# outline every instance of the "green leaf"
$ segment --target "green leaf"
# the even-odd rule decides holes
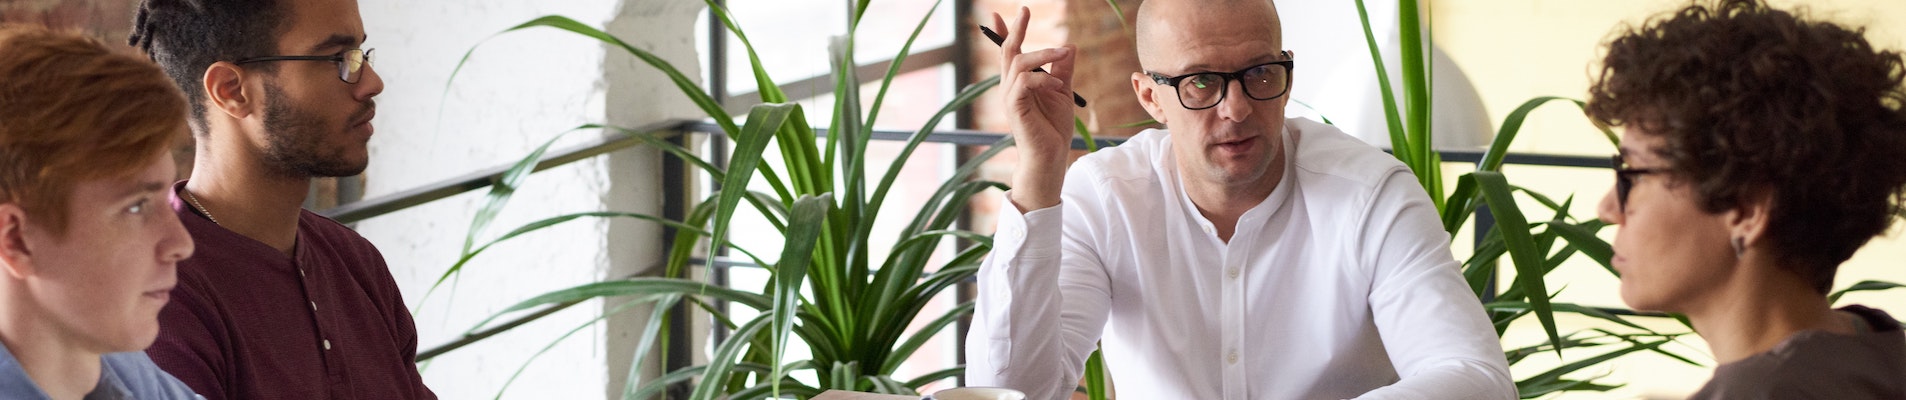
[[[642,326],[642,334],[636,343],[637,347],[631,354],[628,374],[625,378],[624,398],[626,399],[635,394],[636,390],[640,385],[645,357],[654,346],[656,340],[661,334],[661,328],[665,325],[664,321],[679,299],[679,295],[668,295],[662,302],[658,302],[652,307],[650,316]]]
[[[704,0],[711,12],[734,36],[742,45],[749,59],[751,69],[757,84],[757,91],[764,103],[784,103],[788,101],[785,95],[773,81],[761,63],[758,55],[744,31],[734,22],[732,14],[728,10],[715,0]]]
[[[1471,216],[1476,213],[1480,204],[1479,195],[1476,191],[1473,174],[1464,174],[1458,178],[1456,187],[1449,195],[1445,203],[1445,207],[1442,211],[1442,218],[1446,232],[1454,238]]]
[[[1652,331],[1639,325],[1635,324],[1620,317],[1602,310],[1571,303],[1552,303],[1550,308],[1554,311],[1574,313],[1611,322],[1639,330]],[[1526,302],[1512,301],[1508,302],[1492,302],[1484,305],[1485,309],[1493,311],[1499,310],[1518,311],[1531,309],[1530,304]]]
[[[1100,344],[1088,358],[1084,377],[1088,399],[1093,400],[1105,400],[1109,397],[1110,388],[1108,384],[1108,377],[1102,354],[1102,344]]]
[[[1834,292],[1828,296],[1828,300],[1829,304],[1837,303],[1839,298],[1848,293],[1862,291],[1878,291],[1906,287],[1906,285],[1891,282],[1870,280],[1865,280],[1843,289]]]
[[[726,397],[731,400],[779,398],[786,397],[771,397],[769,392],[774,389],[770,386],[779,386],[783,395],[790,395],[796,398],[810,398],[819,395],[824,390],[812,387],[791,378],[785,378],[769,384],[763,384],[752,386]]]
[[[857,362],[834,363],[830,376],[830,381],[829,388],[852,391],[859,391],[859,376]]]
[[[1392,154],[1418,174],[1422,173],[1423,165],[1415,159],[1416,151],[1411,147],[1411,143],[1404,125],[1380,50],[1373,32],[1367,10],[1362,0],[1355,1],[1368,48],[1375,66],[1375,72],[1378,79],[1381,98],[1392,147]]]
[[[773,307],[768,312],[774,316],[772,330],[774,338],[773,363],[777,368],[770,378],[774,384],[772,394],[780,398],[779,382],[784,373],[779,368],[781,358],[787,347],[788,336],[793,329],[793,322],[799,306],[801,284],[813,259],[813,250],[822,226],[822,220],[830,208],[832,200],[831,195],[823,194],[817,197],[804,196],[796,201],[793,210],[793,216],[780,262],[773,274],[774,284]]]
[[[969,301],[961,304],[940,317],[923,326],[909,339],[901,344],[891,353],[886,358],[885,367],[889,369],[896,368],[907,359],[920,347],[926,343],[943,328],[970,314],[974,308],[974,303]],[[887,373],[892,371],[881,371]],[[907,385],[914,387],[918,385]]]
[[[682,232],[704,235],[709,234],[697,227],[646,214],[613,212],[586,212],[561,215],[528,223],[482,245],[465,254],[438,279],[438,285],[460,271],[467,263],[493,246],[525,234],[552,227],[573,220],[584,218],[630,218],[654,222],[677,229]],[[730,247],[759,263],[765,265],[760,259],[744,248]]]
[[[1527,228],[1529,224],[1513,198],[1505,177],[1498,171],[1478,171],[1473,174],[1485,200],[1494,214],[1497,222],[1495,229],[1501,231],[1508,251],[1515,265],[1516,273],[1515,285],[1525,291],[1535,314],[1552,342],[1560,342],[1544,282],[1545,266],[1542,253],[1535,245],[1535,240]]]
[[[1574,103],[1578,108],[1586,106],[1584,102],[1564,97],[1546,96],[1532,99],[1525,102],[1506,117],[1491,145],[1485,152],[1483,158],[1478,164],[1478,169],[1486,171],[1499,171],[1510,148],[1510,144],[1517,136],[1528,115],[1535,109],[1542,105],[1551,101],[1565,100]]]
[[[1442,193],[1440,163],[1434,162],[1439,157],[1432,145],[1430,117],[1432,110],[1429,61],[1425,53],[1426,45],[1421,26],[1418,3],[1414,0],[1399,0],[1398,8],[1401,74],[1403,82],[1404,111],[1408,113],[1405,118],[1406,132],[1411,143],[1408,149],[1417,152],[1411,158],[1419,163],[1411,165],[1428,193]],[[1441,196],[1430,196],[1438,202],[1438,210],[1442,208]]]
[[[963,375],[965,371],[965,366],[960,366],[941,370],[922,375],[906,382],[906,386],[911,387],[916,389],[937,381],[948,379]]]
[[[650,133],[636,131],[621,127],[596,124],[585,124],[577,129],[601,129],[611,131],[637,139],[644,144],[658,148],[676,157],[697,167],[702,171],[711,175],[711,179],[719,181],[724,179],[726,171],[713,165],[690,150],[678,144],[670,142],[664,138]]]
[[[1558,234],[1572,246],[1600,265],[1614,276],[1619,277],[1619,272],[1612,268],[1612,259],[1613,253],[1612,246],[1607,242],[1596,236],[1596,231],[1607,225],[1597,219],[1579,224],[1572,224],[1559,221],[1552,221],[1548,226],[1549,230]]]
[[[1130,28],[1126,22],[1126,18],[1121,7],[1117,4],[1116,0],[1106,0],[1106,2],[1111,9],[1121,25],[1122,29],[1130,30]],[[1103,400],[1101,399],[1093,399],[1096,400]]]
[[[1300,105],[1308,109],[1312,112],[1315,112],[1324,124],[1329,125],[1336,125],[1325,115],[1323,115],[1321,111],[1306,102],[1299,100],[1293,98],[1291,101]]]
[[[800,107],[796,104],[761,104],[753,107],[744,126],[731,156],[730,166],[733,171],[753,171],[762,160],[764,151],[774,132],[784,124],[792,114],[799,113]],[[717,253],[725,244],[727,231],[735,209],[742,199],[745,190],[724,190],[719,195],[716,208],[713,212],[708,260],[714,260]],[[722,182],[724,188],[746,188],[754,174],[733,173],[727,175]]]
[[[649,399],[662,394],[663,390],[667,389],[669,385],[688,381],[693,378],[702,375],[708,367],[707,365],[700,365],[687,367],[667,373],[655,381],[646,384],[633,395],[624,396],[624,399]],[[759,364],[743,363],[737,363],[733,369],[737,371],[755,373],[767,373],[771,368]]]
[[[653,54],[635,47],[599,29],[586,25],[564,16],[548,15],[531,20],[507,29],[491,37],[505,33],[535,27],[549,27],[572,32],[621,48],[644,62],[664,72],[683,94],[687,96],[731,136],[740,130],[725,110],[706,93],[701,89],[700,85],[683,74],[669,63]],[[477,46],[473,46],[462,58],[446,83],[446,89],[475,50]]]
[[[970,104],[988,90],[998,85],[1000,81],[997,76],[967,86],[954,99],[939,110],[919,129],[913,134],[879,183],[866,211],[869,215],[864,219],[873,220],[892,185],[913,151],[929,136],[945,116]]]
[[[1651,350],[1671,341],[1663,340],[1628,347],[1586,359],[1566,364],[1530,378],[1517,382],[1518,389],[1522,391],[1521,395],[1525,398],[1538,396],[1560,390],[1567,385],[1557,385],[1562,376],[1592,366],[1597,365],[1621,356],[1638,351]]]
[[[556,135],[519,160],[490,185],[491,189],[486,196],[486,204],[478,210],[471,223],[461,252],[468,255],[476,239],[501,211],[522,183],[535,169],[547,149],[559,139],[574,130],[570,130]]]
[[[1074,123],[1075,133],[1084,139],[1087,151],[1090,152],[1094,152],[1098,151],[1098,145],[1092,134],[1088,128],[1079,117],[1075,116],[1073,121]]]
[[[697,281],[672,278],[633,278],[622,280],[596,282],[548,292],[517,303],[498,312],[476,325],[472,330],[480,329],[502,315],[541,305],[571,302],[603,297],[608,297],[672,293],[676,294],[717,298],[759,310],[767,309],[772,302],[765,296]]]
[[[742,349],[769,321],[770,315],[764,314],[739,327],[727,340],[720,344],[710,359],[701,381],[691,393],[689,399],[694,400],[715,400],[720,394],[720,387],[739,363],[736,359]]]

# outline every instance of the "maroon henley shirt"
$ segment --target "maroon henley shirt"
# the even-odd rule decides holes
[[[159,317],[161,333],[147,352],[155,363],[210,400],[269,399],[436,399],[423,383],[415,365],[417,335],[413,321],[380,252],[371,243],[342,224],[302,209],[292,258],[267,245],[218,226],[191,208],[178,194],[185,182],[176,183],[170,204],[197,245],[194,255],[178,265],[178,283]]]

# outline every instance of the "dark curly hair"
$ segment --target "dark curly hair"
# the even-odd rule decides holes
[[[1906,98],[1901,52],[1876,50],[1863,36],[1864,28],[1852,29],[1772,8],[1758,0],[1722,0],[1708,4],[1704,1],[1623,30],[1610,43],[1587,105],[1589,116],[1612,126],[1631,125],[1664,139],[1665,147],[1653,150],[1665,160],[1674,183],[1691,185],[1698,205],[1708,212],[1723,212],[1764,196],[1771,200],[1765,238],[1771,253],[1824,294],[1830,286],[1838,265],[1887,227],[1901,210],[1902,186],[1906,183]]]
[[[190,107],[190,121],[196,133],[203,134],[206,96],[201,80],[207,68],[218,61],[235,61],[243,58],[270,55],[276,52],[277,39],[288,25],[285,20],[288,12],[279,0],[142,0],[128,39],[129,44],[146,52],[185,93]],[[275,69],[271,63],[264,63],[249,68],[269,73]]]

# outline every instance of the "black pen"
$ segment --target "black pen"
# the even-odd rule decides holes
[[[986,26],[980,25],[979,27],[982,33],[997,45],[1003,46],[1003,38]],[[1079,107],[1086,107],[1087,103],[1085,99],[1075,92],[1072,92],[1075,104]],[[1036,67],[1031,71],[1038,72],[1047,72],[1045,69]]]

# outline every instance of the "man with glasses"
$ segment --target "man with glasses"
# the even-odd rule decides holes
[[[1137,97],[1153,118],[1171,129],[1143,131],[1119,147],[1096,152],[1067,167],[1074,112],[1069,88],[1076,50],[1070,47],[1020,52],[1029,14],[1023,7],[1011,28],[996,14],[992,25],[1007,37],[1002,47],[1002,87],[1020,158],[990,255],[981,267],[975,320],[968,339],[967,384],[1012,387],[1039,399],[1062,398],[1073,392],[1089,353],[1100,343],[1120,397],[1147,399],[1335,399],[1339,398],[1508,399],[1517,397],[1496,333],[1459,273],[1434,206],[1405,165],[1330,126],[1284,116],[1296,60],[1283,48],[1276,8],[1266,0],[1152,0],[1141,3],[1136,30],[1141,70],[1130,78]],[[1050,63],[1050,73],[1032,71]]]
[[[413,321],[382,256],[372,244],[343,225],[301,208],[314,178],[361,174],[367,164],[375,97],[384,87],[363,44],[365,33],[355,0],[144,0],[130,42],[148,52],[187,94],[197,153],[190,179],[176,184],[172,208],[198,245],[197,255],[181,264],[178,284],[160,315],[161,335],[147,352],[155,362],[209,399],[435,399],[423,382],[415,366],[417,337]]]

